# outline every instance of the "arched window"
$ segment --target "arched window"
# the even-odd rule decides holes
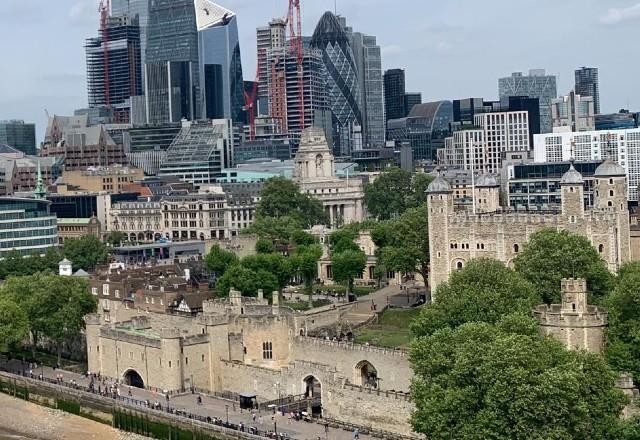
[[[599,244],[598,249],[599,253],[603,253],[604,251],[604,246],[603,244]]]
[[[614,181],[613,183],[613,179],[609,179],[609,184],[612,185],[613,185]]]
[[[573,193],[574,191],[574,187],[570,187],[570,192]]]
[[[514,244],[513,247],[513,249],[514,253],[518,253],[519,251],[519,246],[518,244]]]
[[[610,190],[609,192],[609,196],[612,197],[614,197],[614,190]]]
[[[608,205],[607,203],[608,207],[612,207],[612,201],[608,201]]]
[[[461,270],[463,267],[463,262],[459,261],[456,264],[456,266],[457,270]]]

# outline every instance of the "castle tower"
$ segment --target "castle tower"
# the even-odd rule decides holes
[[[429,282],[432,296],[432,300],[435,300],[435,292],[439,284],[447,280],[450,272],[449,240],[448,227],[449,216],[454,213],[453,198],[453,192],[449,183],[439,174],[430,184],[426,190],[428,203],[428,227],[430,254],[430,278]]]
[[[606,160],[596,170],[594,174],[595,180],[595,187],[594,206],[597,211],[610,213],[616,216],[615,227],[610,228],[609,234],[615,239],[613,249],[606,249],[604,253],[608,253],[609,269],[616,272],[620,266],[631,259],[630,226],[628,209],[626,172],[623,167],[610,160]]]
[[[475,183],[474,188],[475,211],[477,214],[497,212],[500,206],[499,201],[499,185],[496,178],[491,175],[482,174]]]
[[[584,217],[584,181],[582,175],[574,168],[574,160],[570,159],[571,163],[569,169],[562,177],[560,182],[561,192],[561,202],[562,214],[566,221],[569,227],[573,224],[580,222]]]
[[[160,376],[162,383],[162,387],[170,391],[181,390],[184,384],[183,377],[182,347],[181,340],[180,330],[176,328],[160,328],[162,368]],[[144,378],[150,383],[153,378]]]
[[[596,306],[588,305],[587,298],[586,280],[569,278],[561,280],[562,292],[562,304],[540,305],[534,311],[534,315],[539,322],[541,333],[553,337],[571,350],[584,350],[595,353],[600,353],[604,346],[604,335],[607,324],[607,313]]]

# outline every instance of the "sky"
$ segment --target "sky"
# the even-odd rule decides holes
[[[518,72],[540,67],[558,76],[558,94],[567,94],[573,87],[573,70],[584,65],[599,68],[602,112],[614,112],[622,108],[640,111],[640,59],[638,55],[640,36],[640,0],[334,0],[302,0],[303,33],[310,36],[323,12],[336,9],[356,31],[376,36],[383,53],[383,68],[406,68],[407,92],[422,92],[423,102],[472,97],[495,99],[497,95],[497,79]],[[37,124],[37,139],[42,140],[46,123],[46,113],[66,115],[87,105],[85,62],[83,44],[85,38],[96,36],[99,23],[97,0],[0,0],[0,53],[3,61],[0,67],[0,119],[24,119]],[[268,23],[271,18],[286,15],[288,0],[218,0],[219,4],[237,13],[245,80],[253,80],[255,75],[255,29]]]

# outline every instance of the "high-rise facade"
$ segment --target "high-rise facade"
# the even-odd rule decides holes
[[[551,111],[552,100],[557,97],[557,86],[556,77],[552,75],[547,75],[544,69],[534,69],[529,71],[529,75],[524,75],[520,72],[513,73],[510,77],[500,78],[498,82],[500,98],[516,96],[525,96],[539,99],[540,113],[540,127],[541,133],[549,133],[553,131],[553,123]]]
[[[240,48],[237,21],[237,16],[232,12],[208,0],[195,0],[195,8],[198,34],[198,50],[200,85],[200,101],[202,106],[199,114],[206,119],[230,119],[236,122],[244,121],[244,85],[242,72]]]
[[[138,19],[123,15],[109,17],[107,22],[106,35],[108,39],[106,45],[106,53],[103,39],[104,33],[100,37],[87,39],[85,44],[87,76],[88,106],[92,108],[108,106],[112,109],[115,122],[126,123],[130,122],[131,97],[141,95],[143,90],[142,81],[140,29]]]
[[[26,123],[22,120],[9,120],[5,121],[0,121],[0,144],[5,144],[22,152],[28,155],[36,155],[36,149],[35,124],[30,123]]]
[[[581,67],[575,71],[575,94],[585,97],[592,97],[593,99],[595,114],[600,114],[600,102],[598,68],[586,67]]]
[[[259,84],[258,87],[258,99],[259,101],[258,112],[260,115],[269,113],[266,106],[268,101],[268,85],[270,70],[267,53],[271,50],[284,48],[286,44],[286,22],[281,18],[274,18],[268,26],[257,28],[256,32],[257,42],[257,56],[258,70],[257,75]]]
[[[381,51],[376,42],[376,37],[357,32],[352,34],[352,46],[355,60],[358,70],[359,85],[362,98],[364,148],[374,148],[384,146],[385,142],[384,90],[384,86],[382,72]]]
[[[145,66],[144,65],[146,119],[149,124],[160,124],[170,122],[178,122],[184,118],[190,120],[198,119],[201,115],[200,84],[198,49],[198,35],[194,0],[154,0],[150,3]]]
[[[333,13],[327,11],[321,18],[315,30],[311,40],[311,46],[322,51],[323,59],[327,74],[327,87],[328,101],[332,116],[334,154],[345,156],[350,155],[355,138],[354,134],[363,126],[362,101],[358,79],[358,71],[351,45],[351,39],[345,27]]]
[[[406,88],[405,81],[405,71],[402,69],[391,69],[384,72],[384,86],[385,112],[386,120],[402,118],[406,116],[405,110],[404,97]]]
[[[568,95],[552,100],[552,113],[554,132],[561,131],[571,131],[578,132],[595,130],[595,124],[594,99],[590,96],[582,96],[571,91]]]
[[[405,93],[403,98],[404,112],[405,116],[409,115],[415,106],[422,103],[422,93],[411,93]]]
[[[528,119],[529,115],[527,111],[511,111],[507,112],[487,113],[475,115],[475,125],[482,128],[484,141],[483,148],[483,156],[484,172],[498,174],[502,166],[502,160],[506,153],[513,152],[520,152],[528,154],[531,149],[529,133]]]
[[[151,0],[111,0],[111,16],[123,16],[125,15],[137,20],[140,31],[140,51],[141,65],[144,66],[146,61],[146,56],[147,32],[149,20],[149,12]]]

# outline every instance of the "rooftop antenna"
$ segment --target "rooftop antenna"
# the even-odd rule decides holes
[[[337,15],[337,0],[334,0],[334,14]]]

